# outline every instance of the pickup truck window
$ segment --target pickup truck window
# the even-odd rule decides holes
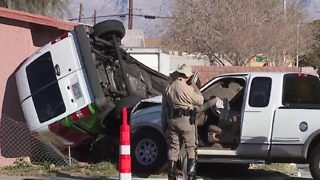
[[[252,81],[250,91],[249,101],[249,105],[252,107],[267,107],[269,103],[270,98],[270,94],[271,90],[272,79],[268,77],[255,77]]]
[[[282,103],[287,106],[294,105],[301,105],[305,104],[310,105],[320,105],[320,83],[318,77],[310,75],[302,74],[287,74],[284,76],[283,87],[283,96]]]
[[[245,80],[241,78],[225,77],[227,78],[223,78],[217,81],[209,87],[202,92],[204,93],[202,93],[205,99],[209,99],[211,96],[215,96],[221,98],[227,98],[229,101],[233,99],[240,91],[243,87],[245,83]]]
[[[50,52],[47,52],[38,58],[26,67],[26,71],[28,79],[29,86],[34,105],[40,122],[42,123],[63,113],[66,111],[66,108],[63,101],[56,75]]]

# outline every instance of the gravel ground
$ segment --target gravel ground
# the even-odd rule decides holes
[[[310,173],[309,168],[307,164],[299,165],[298,163],[297,168],[297,175],[295,176],[305,178],[311,178],[312,180],[312,177]]]
[[[208,167],[209,170],[199,171],[198,174],[200,178],[197,179],[210,180],[257,180],[255,179],[264,180],[312,180],[311,175],[309,171],[308,165],[297,165],[297,169],[291,178],[290,177],[280,173],[261,170],[238,171],[238,172],[231,171],[227,169],[222,170],[214,169],[214,167]],[[115,180],[119,177],[109,178],[103,178],[105,177],[97,178],[87,178],[70,176],[65,174],[60,177],[54,177],[50,178],[46,177],[30,177],[10,176],[0,175],[0,180]],[[148,179],[159,180],[164,180],[167,178],[137,178],[133,177],[132,180],[144,180]],[[178,179],[182,179],[181,175]]]
[[[73,177],[69,178],[57,177],[52,178],[42,177],[25,177],[1,176],[0,174],[0,180],[114,180],[118,179],[117,177],[113,178],[85,178]],[[257,180],[255,179],[264,180],[310,180],[313,178],[295,177],[281,177],[277,176],[271,177],[266,177],[263,176],[259,177],[249,178],[245,177],[241,178],[242,177],[234,178],[198,178],[198,180]],[[166,180],[166,178],[132,178],[132,180],[145,180],[149,179],[156,180]],[[179,180],[182,180],[182,177],[179,177]]]

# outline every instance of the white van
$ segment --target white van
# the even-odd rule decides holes
[[[120,48],[121,40],[125,34],[125,30],[121,22],[114,20],[110,20],[101,22],[91,28],[83,25],[76,26],[73,31],[63,34],[35,52],[32,56],[25,60],[19,69],[16,74],[16,80],[20,102],[30,131],[40,139],[53,144],[59,148],[64,149],[69,146],[74,147],[91,142],[102,134],[118,134],[121,115],[121,109],[125,106],[130,110],[139,100],[161,94],[161,90],[166,86],[169,78],[147,67],[130,56],[124,50]]]

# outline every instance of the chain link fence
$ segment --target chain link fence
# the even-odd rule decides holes
[[[1,155],[6,158],[18,158],[29,157],[32,164],[41,164],[48,163],[62,166],[71,165],[75,165],[79,162],[72,157],[70,149],[67,155],[64,154],[50,143],[48,141],[42,140],[41,141],[32,136],[28,128],[27,124],[22,122],[18,122],[11,118],[5,115],[1,115],[0,135]]]

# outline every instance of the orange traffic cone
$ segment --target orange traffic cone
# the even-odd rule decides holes
[[[127,122],[127,109],[125,106],[122,110],[122,124],[120,128],[120,148],[119,167],[119,179],[122,180],[131,180],[131,165],[130,146],[130,127]]]

